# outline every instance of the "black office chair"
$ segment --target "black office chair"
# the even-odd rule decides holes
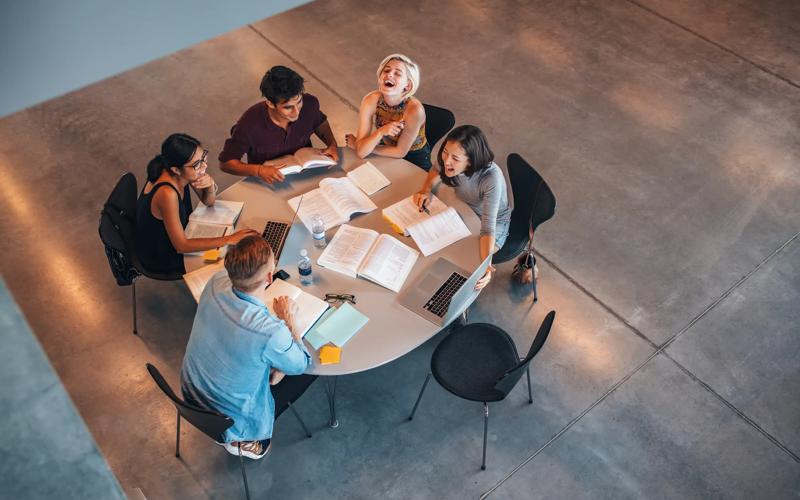
[[[202,409],[189,404],[177,397],[158,369],[147,362],[146,366],[148,371],[158,386],[171,400],[177,410],[176,437],[176,447],[175,456],[180,458],[180,425],[182,417],[216,442],[224,442],[224,432],[235,423],[231,418],[223,414]],[[238,450],[240,463],[245,487],[246,499],[250,500],[249,488],[246,475],[245,467],[240,445]]]
[[[514,207],[512,211],[509,233],[503,246],[492,258],[493,263],[502,263],[510,260],[529,249],[532,261],[531,268],[536,262],[533,253],[533,237],[536,229],[539,225],[553,217],[556,207],[556,199],[550,188],[536,170],[532,167],[518,154],[512,153],[507,158],[507,167],[514,200]],[[532,282],[534,295],[534,302],[538,301],[537,285],[535,277]]]
[[[529,403],[533,403],[532,397],[529,365],[534,356],[540,351],[550,332],[555,316],[555,311],[550,311],[542,323],[525,358],[520,359],[513,341],[507,333],[494,325],[483,323],[467,324],[444,338],[434,351],[431,362],[431,371],[427,376],[409,418],[412,420],[432,373],[439,384],[450,393],[467,400],[482,402],[484,406],[484,418],[483,455],[481,469],[485,471],[489,412],[488,402],[503,401],[516,385],[524,372],[527,376]]]
[[[301,417],[293,405],[305,392],[308,388],[318,377],[314,375],[303,374],[298,376],[286,376],[279,384],[270,387],[275,401],[275,420],[288,408],[290,408],[304,430],[308,438],[312,436]]]
[[[133,333],[138,335],[136,300],[136,280],[142,275],[156,280],[173,281],[182,279],[182,275],[178,272],[169,274],[154,272],[145,269],[139,260],[135,250],[136,214],[137,198],[138,194],[136,178],[132,173],[128,172],[122,176],[112,191],[101,212],[98,231],[108,258],[110,267],[119,286],[132,286]]]
[[[432,147],[452,129],[455,123],[455,118],[453,113],[447,109],[427,104],[423,104],[426,115],[425,132],[427,141]]]

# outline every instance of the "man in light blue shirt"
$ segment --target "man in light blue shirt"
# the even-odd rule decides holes
[[[259,236],[248,236],[230,248],[225,258],[226,272],[217,273],[206,286],[201,296],[181,369],[181,385],[184,398],[190,403],[228,415],[235,422],[225,433],[223,445],[230,454],[238,455],[239,445],[243,456],[255,459],[263,457],[269,448],[274,422],[275,404],[270,388],[271,374],[300,375],[309,367],[310,356],[294,326],[297,304],[288,297],[278,297],[273,303],[274,317],[264,303],[265,288],[272,282],[275,265],[274,255],[268,243]]]

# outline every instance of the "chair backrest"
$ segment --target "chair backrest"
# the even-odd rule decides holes
[[[536,354],[540,351],[548,337],[554,321],[555,315],[555,311],[550,311],[545,318],[540,327],[525,358],[513,367],[506,371],[498,380],[494,387],[505,395],[508,395],[515,386]]]
[[[101,211],[98,230],[101,240],[104,245],[111,270],[120,286],[130,285],[139,273],[136,268],[136,257],[131,250],[134,244],[136,217],[137,183],[134,175],[129,172],[122,176],[113,189]]]
[[[212,411],[205,410],[189,404],[177,397],[169,385],[157,369],[152,365],[148,363],[146,365],[148,371],[158,386],[173,403],[182,417],[206,435],[218,442],[224,442],[224,432],[235,423],[229,416]]]
[[[524,229],[526,233],[530,227],[534,232],[537,226],[553,217],[556,206],[555,196],[547,184],[536,170],[531,166],[518,154],[514,153],[507,156],[507,166],[514,199],[514,207],[511,217],[511,231]]]
[[[426,115],[425,131],[427,140],[432,147],[453,128],[455,121],[455,116],[450,110],[427,104],[423,104]]]

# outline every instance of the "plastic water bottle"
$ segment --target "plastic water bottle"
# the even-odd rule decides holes
[[[312,264],[311,260],[308,256],[308,253],[306,249],[302,249],[300,252],[300,258],[298,262],[298,269],[300,277],[300,282],[304,285],[308,285],[312,284],[313,280],[312,271]]]
[[[311,216],[312,228],[312,234],[314,241],[315,247],[320,248],[325,248],[327,244],[325,236],[325,226],[323,218],[319,214],[315,214]]]

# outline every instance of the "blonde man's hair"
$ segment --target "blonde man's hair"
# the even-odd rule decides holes
[[[407,69],[406,73],[408,78],[411,83],[411,88],[402,96],[405,98],[410,97],[416,93],[420,84],[420,70],[418,65],[407,56],[403,54],[396,53],[388,56],[379,64],[376,74],[379,79],[386,64],[393,60],[397,60],[405,64]]]
[[[249,290],[258,285],[256,275],[262,267],[274,261],[274,254],[269,244],[260,236],[253,235],[244,238],[235,245],[229,248],[224,260],[224,264],[233,286],[241,290]]]

